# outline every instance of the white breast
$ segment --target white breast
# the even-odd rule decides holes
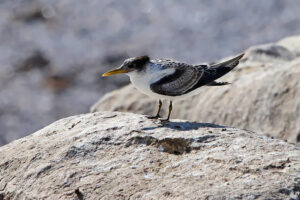
[[[153,98],[160,99],[170,99],[168,96],[162,95],[155,93],[150,89],[150,85],[155,82],[159,80],[163,77],[170,74],[174,73],[175,70],[171,68],[162,70],[162,68],[158,65],[152,64],[150,64],[146,66],[146,70],[142,72],[135,72],[128,73],[128,77],[129,76],[132,83],[138,90],[147,95]]]

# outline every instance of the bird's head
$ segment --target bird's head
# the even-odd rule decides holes
[[[136,57],[130,58],[125,60],[122,65],[118,68],[107,72],[102,75],[103,76],[109,76],[113,75],[118,74],[128,73],[136,71],[137,72],[143,70],[147,64],[150,60],[151,59],[147,56],[139,56],[141,57]]]

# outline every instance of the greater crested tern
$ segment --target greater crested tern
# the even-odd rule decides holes
[[[230,84],[227,82],[217,82],[216,80],[229,72],[239,64],[239,60],[243,57],[244,53],[234,57],[234,58],[218,63],[210,65],[206,64],[193,65],[171,60],[172,59],[159,59],[153,60],[146,56],[135,57],[126,59],[120,67],[105,73],[101,76],[107,76],[124,73],[128,75],[133,85],[140,91],[151,97],[158,99],[159,103],[157,114],[148,118],[159,118],[162,104],[162,99],[170,100],[168,116],[166,120],[169,120],[172,109],[172,100],[182,99],[196,94],[199,92],[199,88],[203,86],[220,86]]]

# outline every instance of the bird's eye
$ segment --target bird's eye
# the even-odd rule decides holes
[[[136,63],[133,63],[129,65],[128,68],[136,68]]]

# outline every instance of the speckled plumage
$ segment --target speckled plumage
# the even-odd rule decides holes
[[[172,100],[182,99],[198,93],[198,88],[205,85],[210,86],[217,86],[226,85],[229,83],[217,82],[215,80],[226,74],[238,65],[240,60],[244,54],[241,54],[227,61],[211,65],[204,64],[200,65],[192,65],[168,59],[160,59],[152,60],[147,56],[136,57],[127,59],[118,69],[105,73],[104,76],[120,73],[125,73],[129,76],[132,83],[137,89],[149,96],[154,98],[159,99],[159,106],[157,114],[155,118],[159,117],[159,114],[161,106],[161,99],[166,99],[170,100],[169,112],[167,120],[169,119],[172,108]]]
[[[200,67],[195,66],[170,60],[164,60],[160,59],[162,60],[154,60],[150,62],[154,64],[155,65],[160,65],[162,69],[174,69],[174,73],[169,74],[165,76],[159,80],[155,82],[151,83],[150,88],[152,91],[163,95],[172,96],[178,96],[185,93],[189,88],[191,88],[198,82],[202,75],[203,71]]]
[[[207,85],[224,85],[227,83],[221,84],[214,81],[227,73],[231,70],[238,65],[239,61],[243,54],[242,54],[234,58],[224,62],[210,66],[206,64],[198,65],[191,65],[167,59],[151,60],[149,65],[159,65],[162,70],[169,69],[174,69],[174,72],[163,77],[159,80],[150,84],[151,90],[159,94],[170,96],[180,96],[188,93],[202,86]]]

